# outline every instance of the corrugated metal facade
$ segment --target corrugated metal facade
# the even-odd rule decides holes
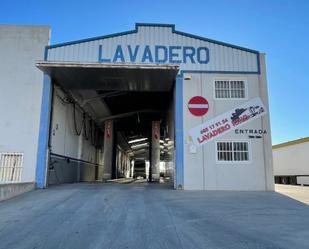
[[[191,60],[181,64],[180,70],[218,71],[239,72],[257,73],[259,71],[258,52],[252,50],[239,48],[235,46],[231,46],[218,42],[196,37],[180,32],[174,30],[174,26],[149,26],[137,25],[136,30],[123,33],[119,35],[114,35],[86,40],[78,42],[52,46],[47,50],[47,61],[71,61],[94,62],[98,62],[99,56],[99,46],[102,45],[102,52],[105,58],[113,58],[117,45],[122,45],[125,60],[128,62],[129,54],[127,47],[129,45],[134,49],[138,44],[140,47],[137,55],[136,62],[141,64],[143,53],[143,46],[148,45],[154,55],[154,45],[175,46],[188,46],[196,48],[201,47],[207,47],[209,50],[209,61],[207,64],[191,63]]]
[[[266,130],[266,134],[258,139],[252,139],[246,134],[239,134],[235,132],[230,132],[222,137],[216,138],[205,145],[191,150],[191,146],[188,131],[194,127],[213,119],[219,115],[239,106],[252,98],[260,97],[268,110],[268,104],[266,75],[264,56],[257,51],[240,47],[177,31],[173,25],[157,24],[137,24],[135,30],[101,37],[55,45],[47,47],[45,59],[51,62],[64,62],[97,63],[101,62],[124,63],[152,63],[180,64],[180,73],[175,80],[175,97],[174,101],[175,109],[175,187],[194,190],[273,190],[273,181],[270,130],[268,114],[243,126],[247,130]],[[233,162],[225,161],[219,163],[216,143],[225,141],[240,142],[246,142],[249,148],[248,153],[250,159],[243,163],[238,161]],[[244,82],[244,98],[215,98],[215,80],[240,81]],[[202,96],[208,100],[209,110],[206,116],[193,116],[188,109],[188,103],[193,96]],[[163,47],[163,56],[167,60],[158,59],[158,47]],[[191,58],[186,52],[188,48],[192,49]],[[204,56],[201,60],[201,51],[204,51]],[[183,73],[187,73],[189,77],[183,77]],[[150,55],[155,58],[150,59]]]

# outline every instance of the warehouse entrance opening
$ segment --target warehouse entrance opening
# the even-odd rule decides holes
[[[176,76],[179,69],[177,65],[150,65],[90,63],[90,64],[43,62],[36,65],[50,77],[53,85],[53,92],[50,125],[49,148],[49,163],[47,173],[47,184],[56,184],[89,181],[112,181],[116,179],[123,179],[130,182],[141,179],[154,182],[165,182],[173,184],[175,163],[174,159],[175,93],[174,89]]]

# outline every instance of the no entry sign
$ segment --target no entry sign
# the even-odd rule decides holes
[[[195,96],[190,99],[188,104],[188,108],[191,114],[192,114],[196,116],[202,116],[206,114],[208,112],[209,106],[208,102],[204,97],[200,96]]]

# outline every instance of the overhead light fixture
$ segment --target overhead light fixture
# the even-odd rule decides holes
[[[132,145],[131,148],[133,149],[134,148],[145,147],[143,146],[148,146],[148,143],[143,143],[141,144]]]
[[[136,139],[128,141],[129,144],[143,141],[147,140],[149,138],[139,138],[141,139]]]
[[[192,78],[190,74],[184,74],[183,77],[184,80],[191,80],[191,78]]]
[[[138,149],[140,150],[136,150],[134,153],[134,155],[141,154],[145,153],[147,151],[144,149]]]

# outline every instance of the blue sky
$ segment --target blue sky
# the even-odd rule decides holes
[[[304,137],[309,136],[309,79],[306,75],[307,70],[309,71],[308,53],[309,39],[309,1],[303,0],[210,0],[199,1],[193,0],[177,1],[159,0],[145,1],[123,0],[104,1],[94,0],[81,1],[63,0],[36,0],[1,0],[0,7],[0,24],[25,24],[48,25],[52,27],[52,44],[62,42],[119,32],[133,29],[136,22],[172,23],[176,25],[176,29],[182,31],[258,50],[267,54],[267,67],[273,144]]]

